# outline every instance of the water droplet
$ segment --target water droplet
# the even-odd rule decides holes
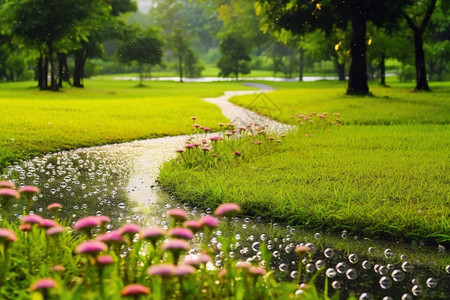
[[[404,272],[408,272],[412,269],[412,265],[407,261],[406,261],[402,263],[401,267]]]
[[[371,263],[367,260],[366,260],[362,262],[362,265],[363,269],[367,270],[371,269]]]
[[[330,258],[334,256],[334,250],[330,248],[328,248],[324,250],[324,253],[325,257]]]
[[[337,272],[341,274],[345,273],[347,269],[347,265],[343,262],[339,262],[336,266],[336,268],[335,266]]]
[[[278,258],[280,255],[279,251],[275,251],[272,253],[273,257]]]
[[[389,296],[386,296],[381,299],[383,300],[395,300],[393,298]]]
[[[315,239],[320,239],[321,238],[321,234],[319,233],[315,233],[314,236]]]
[[[349,262],[353,264],[357,263],[358,261],[358,256],[355,254],[350,254],[348,257]]]
[[[417,297],[421,296],[422,294],[422,290],[420,286],[418,285],[414,285],[411,290],[412,294]]]
[[[315,271],[315,267],[314,264],[310,264],[312,263],[306,265],[306,271],[307,273],[311,273]]]
[[[261,234],[260,238],[263,242],[264,241],[267,239],[267,235],[265,234]]]
[[[399,282],[403,280],[405,276],[403,272],[404,271],[402,271],[398,269],[397,269],[392,272],[391,276],[394,281]]]
[[[333,281],[332,284],[331,284],[334,289],[341,289],[342,285],[340,281]]]
[[[372,295],[368,293],[362,293],[359,298],[359,300],[369,300],[373,299]]]
[[[410,294],[406,293],[402,295],[401,300],[412,300],[413,298]]]
[[[260,242],[254,242],[252,245],[252,249],[257,252],[258,251],[259,251],[261,244]]]
[[[284,264],[280,264],[279,266],[279,270],[282,272],[286,272],[288,269],[288,265],[283,263]]]
[[[298,275],[298,272],[297,271],[293,271],[290,273],[290,276],[292,279],[296,279]]]
[[[427,287],[431,289],[432,288],[436,287],[437,283],[437,281],[433,278],[431,277],[427,279],[426,283]]]
[[[325,261],[323,260],[317,260],[315,264],[316,269],[318,270],[322,268],[325,264]]]
[[[450,265],[447,265],[445,269],[447,274],[450,274]]]
[[[368,253],[370,254],[374,254],[375,253],[375,249],[373,247],[369,247],[368,249]]]
[[[392,257],[393,253],[391,249],[386,249],[384,252],[385,257],[388,259],[390,259]]]
[[[348,269],[346,272],[346,276],[349,280],[353,280],[357,278],[357,271],[354,269]]]
[[[333,268],[328,268],[326,271],[326,276],[329,278],[334,278],[337,274],[336,270]]]
[[[119,208],[124,209],[125,208],[125,204],[123,203],[119,203],[118,206]]]
[[[383,289],[387,289],[391,287],[392,286],[392,282],[391,278],[387,277],[388,276],[384,276],[380,278],[379,283],[380,287]]]
[[[388,268],[385,266],[380,265],[378,269],[378,273],[381,275],[386,275],[388,272]]]

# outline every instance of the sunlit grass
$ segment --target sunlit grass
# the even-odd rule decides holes
[[[0,135],[0,168],[15,160],[49,152],[64,149],[163,136],[189,133],[190,115],[201,114],[199,121],[215,124],[224,119],[218,107],[200,100],[201,97],[221,95],[225,90],[238,90],[251,89],[239,83],[191,83],[153,82],[139,88],[136,82],[128,81],[123,82],[113,81],[86,81],[84,89],[66,88],[57,93],[39,91],[33,82],[17,83],[5,83],[0,85],[1,128]]]
[[[374,96],[358,97],[345,95],[346,84],[334,81],[324,81],[322,82],[306,82],[300,83],[296,82],[268,83],[273,86],[282,89],[266,94],[279,109],[267,111],[264,106],[253,102],[254,96],[241,96],[232,98],[231,102],[243,106],[287,123],[295,122],[296,118],[291,118],[295,113],[324,112],[339,112],[344,115],[347,124],[412,124],[417,123],[450,124],[450,106],[449,101],[450,83],[439,83],[431,84],[433,93],[413,93],[411,84],[396,84],[391,88],[385,88],[374,85],[370,88]]]
[[[375,97],[348,97],[343,95],[343,89],[335,82],[300,84],[298,89],[284,89],[267,94],[281,110],[272,115],[287,123],[298,124],[298,113],[318,112],[340,112],[345,125],[330,131],[313,126],[302,126],[299,134],[290,134],[277,146],[276,151],[253,151],[250,145],[243,149],[241,163],[231,163],[208,167],[193,167],[177,162],[167,163],[161,171],[161,181],[164,186],[175,193],[181,200],[212,207],[223,202],[234,201],[240,204],[245,212],[310,228],[349,229],[367,236],[421,238],[437,241],[450,241],[449,181],[450,141],[449,84],[443,84],[434,87],[435,93],[411,94],[409,85],[387,89],[372,87]],[[232,101],[245,106],[253,101],[254,97],[234,97]],[[252,109],[269,115],[267,107],[255,105]],[[304,134],[313,134],[309,139]],[[284,86],[294,86],[283,82]]]

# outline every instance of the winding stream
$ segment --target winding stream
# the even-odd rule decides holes
[[[231,255],[261,263],[260,245],[264,241],[272,254],[272,267],[280,279],[291,280],[296,277],[297,259],[293,251],[296,245],[303,243],[316,249],[315,254],[304,261],[308,276],[312,275],[325,264],[325,269],[317,279],[319,289],[328,276],[329,291],[340,290],[342,299],[353,292],[358,299],[446,299],[450,290],[450,258],[444,246],[440,245],[430,249],[419,243],[409,244],[372,240],[354,236],[346,231],[337,236],[299,230],[285,225],[268,224],[258,218],[253,219],[242,217],[231,221],[237,239]],[[157,186],[157,179],[160,165],[176,156],[174,150],[183,145],[188,135],[145,140],[58,152],[11,165],[2,178],[11,180],[18,186],[31,184],[39,187],[42,191],[33,207],[35,212],[45,216],[45,208],[49,203],[58,202],[64,206],[65,216],[74,220],[93,214],[110,216],[113,222],[109,225],[111,229],[127,222],[135,222],[145,226],[168,226],[165,210],[176,206],[185,208],[192,217],[211,213],[213,208],[199,208],[180,203]],[[234,95],[255,94],[255,101],[271,101],[264,98],[267,85],[251,84],[261,89],[263,93],[251,91],[227,92],[222,97],[203,99],[219,106],[226,117],[238,125],[252,123],[268,124],[272,130],[287,131],[289,127],[227,102]],[[220,265],[224,255],[217,240],[222,233],[218,229],[209,244],[217,249],[216,264]],[[23,208],[17,205],[11,209],[19,219]]]

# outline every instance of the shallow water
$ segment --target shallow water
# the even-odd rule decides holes
[[[402,244],[393,242],[375,241],[353,236],[349,231],[336,236],[298,230],[292,227],[266,223],[259,218],[243,218],[229,220],[229,226],[216,230],[208,243],[217,249],[216,264],[220,265],[225,255],[221,250],[220,237],[225,235],[228,227],[232,227],[233,245],[232,256],[255,261],[262,265],[261,243],[265,242],[272,256],[271,267],[280,279],[293,281],[296,276],[298,258],[293,252],[294,247],[302,243],[315,248],[315,253],[304,262],[307,271],[305,280],[309,278],[324,264],[324,269],[316,281],[319,288],[323,286],[327,275],[330,292],[340,290],[344,298],[352,290],[359,299],[382,299],[387,296],[396,299],[447,299],[447,293],[450,289],[450,258],[445,247],[436,245],[430,248],[420,244]],[[185,208],[193,219],[212,212],[212,208],[202,209],[178,202],[157,186],[157,178],[160,165],[175,156],[174,149],[181,147],[189,136],[177,136],[59,152],[39,157],[10,166],[3,178],[14,181],[17,186],[36,185],[42,190],[32,208],[36,214],[46,215],[45,207],[52,202],[60,202],[64,207],[63,214],[73,220],[93,214],[110,216],[113,221],[109,229],[116,228],[126,222],[134,222],[144,226],[168,226],[169,221],[165,215],[166,210],[176,206]],[[235,94],[230,92],[223,97],[204,99],[220,106],[227,117],[237,123],[259,122],[270,125],[273,130],[290,130],[275,121],[269,121],[251,112],[228,103],[227,98]],[[20,218],[24,209],[22,204],[16,204],[9,216]]]

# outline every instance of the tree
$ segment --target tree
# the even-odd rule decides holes
[[[75,6],[72,1],[66,0],[6,0],[2,8],[1,17],[4,22],[3,26],[14,38],[19,39],[22,43],[36,48],[40,52],[39,66],[38,64],[40,89],[48,89],[46,78],[49,66],[50,70],[50,86],[53,91],[59,90],[55,74],[54,54],[56,53],[55,45],[60,42],[65,38],[79,38],[85,34],[84,28],[76,26],[82,21],[86,19],[90,16],[90,12],[96,11],[98,1],[84,0],[79,0]]]
[[[429,80],[435,80],[437,75],[437,80],[442,81],[444,72],[450,69],[450,65],[448,63],[450,60],[450,2],[438,1],[429,24],[427,27],[424,49],[427,60],[426,61],[428,69]]]
[[[118,50],[119,60],[125,63],[137,62],[139,68],[140,80],[139,86],[143,86],[142,82],[144,71],[144,66],[147,65],[151,66],[162,63],[161,62],[163,42],[157,31],[148,27],[146,31],[138,30],[128,34],[126,40],[122,42]]]
[[[108,0],[104,1],[101,1],[103,10],[100,10],[95,13],[92,13],[91,17],[85,22],[84,26],[90,29],[85,39],[81,40],[79,46],[73,49],[75,67],[74,65],[73,87],[83,87],[82,81],[84,77],[84,67],[87,59],[93,57],[100,56],[103,52],[102,43],[106,40],[115,38],[118,39],[123,37],[122,29],[126,27],[124,21],[119,17],[125,13],[135,11],[137,10],[137,3],[131,0]]]
[[[247,47],[243,41],[243,38],[236,35],[228,35],[220,44],[221,57],[217,64],[220,69],[219,76],[227,77],[233,74],[237,81],[239,74],[246,74],[250,73],[248,63],[251,59],[248,53]]]
[[[339,0],[288,0],[284,1],[272,0],[257,0],[256,10],[263,15],[268,25],[277,29],[283,28],[297,34],[304,34],[316,29],[323,29],[326,33],[330,33],[334,27],[341,28],[346,28],[350,24],[352,31],[352,35],[350,39],[350,51],[351,59],[349,71],[349,80],[347,90],[347,94],[369,94],[369,89],[367,83],[366,48],[366,22],[371,21],[378,26],[388,26],[401,17],[405,5],[412,1],[410,0],[400,0],[396,1],[354,0],[343,1]]]
[[[423,34],[429,22],[436,5],[436,0],[427,0],[423,1],[417,1],[416,4],[409,9],[409,13],[405,13],[404,16],[406,20],[408,25],[414,33],[415,64],[416,72],[416,84],[415,91],[430,91],[428,84],[426,73],[426,68],[425,57],[423,45]]]

